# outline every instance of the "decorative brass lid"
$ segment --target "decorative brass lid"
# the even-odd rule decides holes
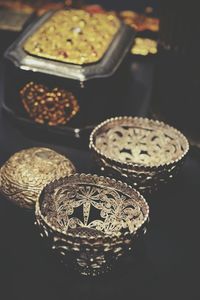
[[[120,22],[118,18],[111,14],[102,14],[98,13],[90,14],[82,10],[60,10],[55,13],[37,30],[24,42],[24,50],[30,54],[41,57],[53,60],[80,65],[93,63],[99,61],[103,56],[109,47],[115,35],[120,27]]]
[[[0,192],[8,199],[15,203],[19,206],[25,208],[34,208],[35,203],[41,191],[45,185],[53,180],[58,179],[61,177],[68,176],[75,172],[75,168],[69,159],[50,149],[46,148],[41,148],[33,147],[35,148],[26,149],[16,153],[8,159],[8,160],[2,167],[0,173]]]

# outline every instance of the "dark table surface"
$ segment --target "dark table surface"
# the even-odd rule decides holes
[[[133,254],[119,263],[109,274],[96,278],[87,278],[69,273],[48,251],[33,224],[34,220],[33,214],[18,209],[1,197],[0,202],[0,299],[72,299],[134,299],[153,299],[157,300],[174,299],[200,299],[199,286],[199,253],[197,240],[199,236],[199,206],[200,192],[199,188],[200,168],[200,154],[192,149],[184,165],[173,184],[164,188],[159,192],[147,198],[150,205],[150,223],[148,231],[144,238],[136,244]],[[66,138],[66,144],[44,143],[36,139],[28,138],[0,111],[0,160],[1,164],[18,150],[34,146],[47,146],[67,155],[75,164],[79,172],[94,172],[95,165],[88,150],[83,150],[70,146]],[[132,74],[132,82],[130,99],[133,103],[133,109],[130,114],[143,116],[147,114],[150,103],[150,99],[155,61],[154,59],[133,59],[130,66]]]

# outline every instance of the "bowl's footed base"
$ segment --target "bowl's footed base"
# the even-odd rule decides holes
[[[84,276],[90,276],[94,277],[95,276],[99,276],[104,274],[108,272],[112,269],[112,266],[110,265],[108,265],[98,268],[97,269],[88,267],[82,268],[78,267],[74,269],[79,272],[79,274],[83,275]]]
[[[67,269],[70,269],[77,273],[78,273],[83,276],[88,276],[93,277],[102,275],[112,270],[113,265],[111,264],[107,264],[107,263],[101,266],[96,267],[96,268],[89,266],[81,266],[76,263],[72,265],[73,264],[69,264],[62,261],[62,262]]]

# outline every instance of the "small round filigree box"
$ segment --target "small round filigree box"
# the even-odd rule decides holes
[[[189,145],[187,140],[184,135],[174,128],[162,122],[151,120],[146,118],[130,117],[119,117],[109,119],[97,126],[90,135],[90,148],[93,152],[98,163],[102,170],[108,173],[124,179],[130,184],[133,185],[142,192],[151,192],[157,189],[161,183],[169,181],[177,171],[183,162],[189,149]]]
[[[13,202],[19,206],[23,208],[34,208],[37,199],[40,193],[45,185],[53,180],[70,175],[75,173],[75,168],[69,159],[62,155],[50,149],[46,148],[35,147],[33,148],[26,149],[16,153],[8,159],[8,160],[2,167],[0,171],[0,191],[5,197]]]
[[[51,247],[61,259],[64,264],[84,275],[89,275],[93,276],[101,274],[109,270],[115,261],[127,251],[131,249],[132,245],[139,233],[144,233],[146,230],[145,226],[148,219],[149,212],[149,208],[143,197],[135,190],[126,184],[119,181],[101,176],[86,174],[76,174],[71,176],[54,181],[45,187],[36,204],[36,219],[40,229],[41,236],[47,239]]]

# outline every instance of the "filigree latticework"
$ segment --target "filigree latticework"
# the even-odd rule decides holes
[[[186,138],[177,130],[161,122],[140,118],[124,117],[120,117],[107,120],[95,128],[90,137],[90,147],[93,151],[100,167],[110,174],[118,175],[141,190],[151,191],[158,187],[161,182],[166,182],[173,177],[178,168],[181,164],[189,148]]]
[[[150,127],[145,126],[141,127],[137,126],[130,127],[122,124],[121,126],[116,126],[113,128],[108,128],[108,130],[99,134],[96,138],[95,145],[99,149],[108,156],[116,160],[123,162],[128,162],[137,164],[154,165],[154,166],[166,163],[168,163],[177,158],[184,152],[184,146],[177,138],[177,134],[173,131],[168,128]]]
[[[65,185],[58,188],[46,198],[42,205],[42,212],[46,217],[48,221],[58,226],[61,230],[70,228],[74,229],[78,227],[86,227],[100,231],[108,234],[111,232],[117,232],[128,227],[130,232],[133,232],[136,227],[141,223],[144,217],[141,209],[135,200],[111,188],[107,188],[97,187],[93,185],[77,185],[79,184],[73,186]],[[96,216],[99,219],[95,219]],[[92,219],[91,214],[93,214]]]
[[[141,232],[148,217],[149,211],[148,205],[142,196],[132,188],[121,182],[117,182],[116,180],[97,176],[97,175],[76,174],[67,178],[63,178],[48,185],[44,190],[36,204],[36,216],[37,222],[40,227],[42,236],[48,238],[51,243],[52,249],[57,252],[65,264],[69,264],[78,269],[80,273],[87,275],[97,275],[108,270],[113,263],[115,261],[130,248],[140,229]]]

